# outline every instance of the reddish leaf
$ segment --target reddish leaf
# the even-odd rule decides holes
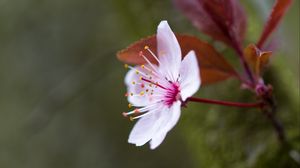
[[[262,71],[268,63],[269,61],[269,59],[272,54],[272,52],[268,51],[262,51],[255,46],[254,44],[250,44],[249,46],[244,49],[244,53],[246,60],[250,67],[252,71],[256,76],[258,79],[260,76]]]
[[[174,0],[177,7],[191,20],[195,27],[217,40],[222,41],[231,46],[235,46],[236,47],[234,43],[238,43],[242,42],[245,34],[246,26],[246,17],[243,9],[240,5],[237,0]]]
[[[209,44],[198,39],[194,37],[186,35],[178,35],[177,33],[176,37],[179,42],[182,51],[182,55],[185,56],[189,51],[193,50],[195,51],[200,65],[201,73],[202,84],[210,84],[218,82],[226,79],[233,76],[237,77],[237,74],[230,64]],[[134,64],[141,64],[145,63],[145,60],[139,56],[139,52],[144,50],[144,46],[147,45],[156,54],[156,36],[151,36],[141,40],[131,45],[127,48],[117,53],[118,59],[125,63]],[[143,52],[146,57],[153,62],[156,62],[148,52]]]
[[[262,33],[258,42],[257,45],[260,48],[262,48],[267,39],[276,28],[281,19],[285,13],[292,2],[292,0],[277,0],[267,21]]]

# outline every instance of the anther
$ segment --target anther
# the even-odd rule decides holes
[[[134,86],[136,84],[134,80],[132,83]]]
[[[133,105],[129,103],[128,106],[128,108],[131,108],[132,106]]]
[[[134,119],[135,118],[131,116],[129,117],[130,121],[133,121]]]
[[[141,50],[139,53],[139,56],[143,56],[143,52]]]
[[[144,91],[141,91],[140,94],[142,97],[144,95]]]
[[[127,69],[128,68],[128,64],[124,64],[124,68]]]
[[[142,66],[140,67],[144,69],[145,67],[145,65],[140,65]]]
[[[126,112],[122,112],[122,114],[125,118],[126,117],[128,116]]]
[[[146,45],[144,48],[145,50],[149,49],[149,46]]]

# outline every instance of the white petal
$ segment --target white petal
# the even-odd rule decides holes
[[[164,132],[164,133],[158,135],[151,139],[150,144],[150,149],[152,149],[152,150],[156,148],[161,144],[165,137],[167,133]]]
[[[175,126],[178,121],[180,117],[180,110],[181,102],[179,101],[177,102],[175,102],[168,110],[163,112],[165,115],[164,120],[162,123],[161,128],[160,126],[151,140],[150,143],[150,148],[153,149],[154,149],[160,145],[164,139],[168,131],[169,131]]]
[[[148,142],[153,136],[155,132],[160,125],[160,122],[162,121],[159,120],[154,112],[139,119],[135,125],[134,126],[129,136],[128,142],[136,145],[137,146],[141,146]]]
[[[142,146],[155,136],[159,130],[161,130],[168,120],[167,109],[169,108],[162,104],[160,104],[153,110],[148,112],[149,114],[139,119],[132,130],[129,136],[128,142],[136,145],[137,146]]]
[[[174,34],[168,24],[167,21],[161,21],[158,27],[157,32],[157,41],[158,47],[157,49],[161,65],[159,65],[159,68],[161,72],[162,73],[170,79],[168,80],[176,80],[178,76],[181,59],[181,50],[178,42],[175,35]]]
[[[181,96],[184,102],[188,97],[189,97],[196,93],[199,88],[201,83],[200,72],[200,68],[199,68],[197,59],[194,51],[190,51],[184,58],[182,62],[181,61],[180,74],[180,82],[181,92]]]
[[[171,107],[170,112],[169,110],[170,116],[169,121],[165,127],[165,131],[167,132],[169,131],[175,126],[179,119],[181,114],[181,102],[179,101],[175,102]]]

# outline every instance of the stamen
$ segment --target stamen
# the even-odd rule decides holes
[[[128,64],[124,64],[124,68],[127,69],[128,68]]]
[[[140,113],[139,109],[137,108],[129,112],[123,112],[122,115],[126,117],[133,114],[137,114]]]
[[[148,76],[144,73],[131,66],[127,65],[127,67],[135,71],[137,75],[138,74],[142,74],[141,75],[146,77]]]
[[[144,59],[151,67],[158,75],[159,73],[154,66],[147,58],[145,55],[144,56],[142,51],[140,51],[139,55],[143,57]]]
[[[149,48],[149,46],[145,46],[144,49],[148,51],[155,59],[161,66],[161,63],[158,58]],[[169,70],[170,69],[166,69],[166,71],[170,77],[174,80],[174,78],[172,74]],[[167,52],[163,51],[160,51],[159,54],[161,56],[162,56]]]
[[[151,87],[153,85],[150,86],[150,84],[154,84],[155,85],[163,89],[167,90],[168,89],[164,87],[157,82],[154,82],[150,80],[143,78],[141,79],[143,80],[150,83],[149,86]]]
[[[151,73],[149,74],[153,74],[157,77],[159,77],[159,75],[155,72],[146,66],[144,66],[144,70],[145,69]],[[147,73],[146,75],[148,75]]]
[[[161,64],[159,60],[155,54],[149,49],[149,46],[145,46],[144,49],[148,51],[156,60],[159,64]]]
[[[132,106],[133,105],[129,103],[128,106],[128,108],[131,108]]]
[[[130,121],[132,121],[134,120],[134,117],[130,116],[129,120],[130,118]]]
[[[145,107],[141,108],[137,108],[133,110],[128,112],[125,112],[121,113],[125,116],[128,116],[134,114],[144,113],[145,112],[146,113],[147,112],[153,107],[157,106],[157,102],[156,102],[154,103],[153,103]]]
[[[130,120],[132,121],[139,118],[143,117],[152,113],[153,111],[149,112],[148,112],[138,116],[133,117],[131,116]]]

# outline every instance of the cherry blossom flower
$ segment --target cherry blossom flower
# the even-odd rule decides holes
[[[161,21],[157,30],[157,50],[158,56],[155,55],[148,46],[145,46],[145,51],[150,53],[155,58],[158,63],[158,65],[151,63],[141,50],[140,56],[144,58],[147,64],[133,67],[128,65],[124,65],[130,69],[125,78],[125,82],[128,92],[126,93],[129,103],[129,108],[135,108],[131,111],[122,113],[127,117],[129,116],[131,120],[139,119],[133,128],[129,136],[128,142],[136,145],[137,146],[141,146],[150,141],[150,148],[154,149],[160,145],[169,131],[173,128],[178,121],[181,113],[181,106],[184,101],[195,93],[199,89],[201,82],[199,74],[199,69],[197,59],[194,51],[190,51],[182,61],[181,49],[175,35],[174,34],[166,21]]]

